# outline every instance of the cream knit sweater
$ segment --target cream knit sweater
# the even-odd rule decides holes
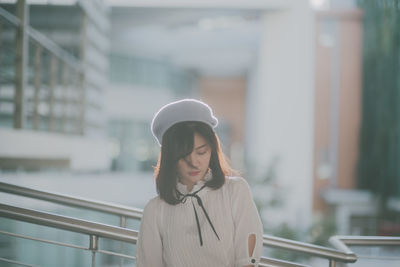
[[[248,265],[257,266],[261,255],[262,247],[262,236],[263,232],[262,225],[247,182],[242,177],[229,177],[221,188],[216,190],[206,187],[197,193],[201,199],[205,209],[218,235],[219,241],[203,211],[194,197],[187,198],[185,202],[175,205],[171,205],[157,197],[153,198],[145,207],[141,224],[136,252],[137,260],[137,267],[240,267]],[[178,183],[177,189],[183,194],[193,193],[198,190],[204,185],[204,181],[199,181],[189,193],[185,185]],[[248,237],[252,234],[256,235],[256,244],[252,256],[248,251]],[[199,240],[199,230],[197,224],[193,204],[197,212],[203,245],[201,246]]]

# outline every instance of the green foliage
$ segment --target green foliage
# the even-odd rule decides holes
[[[254,194],[254,200],[263,222],[264,232],[271,234],[274,236],[294,240],[299,240],[300,236],[299,231],[284,223],[278,226],[272,227],[269,224],[262,215],[264,210],[275,209],[283,206],[285,196],[278,184],[276,170],[279,163],[279,158],[275,157],[267,166],[265,174],[253,179],[251,183],[255,192],[259,191],[259,193]],[[305,258],[299,253],[297,253],[283,249],[277,249],[269,247],[268,250],[268,255],[274,258],[291,261],[296,261],[301,258]]]
[[[386,201],[389,196],[400,196],[400,92],[400,15],[399,0],[360,0],[359,5],[364,10],[363,41],[363,73],[362,118],[357,179],[359,188],[369,190],[376,193],[380,197],[381,203],[381,210],[384,210]]]
[[[253,195],[255,203],[262,220],[265,232],[270,232],[274,230],[268,227],[268,222],[265,221],[262,215],[263,211],[268,209],[273,208],[279,207],[283,205],[283,196],[277,184],[276,168],[279,162],[279,158],[274,158],[268,165],[266,169],[266,173],[258,177],[253,178],[251,183],[255,192],[260,191],[260,192]]]
[[[304,258],[304,255],[287,250],[281,249],[272,249],[270,252],[271,257],[289,261],[296,262],[300,260],[298,259]],[[287,224],[285,223],[278,227],[278,228],[274,229],[273,235],[279,237],[294,240],[298,240],[299,238],[298,232]]]
[[[322,246],[329,246],[329,242],[328,242],[330,237],[336,234],[337,229],[335,221],[335,217],[332,215],[326,215],[328,216],[324,216],[316,217],[316,218],[311,226],[309,235],[311,239],[311,243]]]

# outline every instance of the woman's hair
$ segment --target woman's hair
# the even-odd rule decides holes
[[[231,175],[233,171],[229,165],[221,149],[218,137],[210,126],[202,122],[189,121],[177,123],[170,127],[165,133],[162,138],[161,152],[154,172],[156,180],[157,191],[161,198],[170,204],[174,205],[180,203],[177,191],[178,176],[177,165],[178,161],[188,155],[193,151],[194,141],[194,134],[196,133],[203,137],[207,142],[211,149],[211,154],[209,166],[212,172],[212,178],[204,184],[209,187],[214,189],[218,189],[224,184],[226,175]]]

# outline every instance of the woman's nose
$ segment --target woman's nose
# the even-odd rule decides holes
[[[198,158],[196,154],[195,153],[191,153],[188,158],[188,162],[190,166],[194,167],[198,167]]]

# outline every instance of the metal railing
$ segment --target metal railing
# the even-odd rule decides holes
[[[60,246],[91,251],[92,255],[91,260],[91,266],[95,267],[95,259],[96,253],[100,253],[134,260],[135,256],[99,249],[99,238],[104,238],[129,243],[136,244],[138,232],[133,230],[83,220],[44,212],[7,205],[0,204],[0,217],[3,217],[20,221],[56,228],[87,235],[89,239],[89,247],[86,247],[78,245],[39,238],[2,231],[0,231],[0,234],[42,242]],[[25,263],[19,263],[17,264],[28,265]]]
[[[97,201],[81,198],[60,194],[37,190],[15,185],[2,182],[0,182],[0,192],[8,193],[25,197],[47,201],[64,205],[69,206],[87,209],[115,215],[120,217],[120,227],[126,227],[126,219],[141,219],[143,210],[141,209],[103,202]]]
[[[64,230],[87,235],[89,239],[89,245],[88,247],[62,242],[55,241],[2,231],[0,231],[0,234],[6,235],[18,238],[28,239],[60,246],[91,251],[92,255],[91,260],[91,266],[96,267],[96,254],[100,253],[124,258],[134,260],[134,256],[121,253],[117,253],[112,251],[99,249],[99,239],[104,238],[133,244],[137,244],[138,235],[137,231],[119,227],[102,224],[79,219],[28,209],[18,207],[9,205],[0,204],[0,216],[11,219]],[[307,267],[305,265],[264,257],[262,257],[259,266],[264,267]],[[0,261],[11,262],[25,266],[33,266],[31,265],[14,260],[0,258]]]
[[[336,266],[336,262],[351,263],[356,262],[357,256],[350,250],[338,250],[321,246],[306,243],[272,236],[264,235],[263,238],[263,244],[267,246],[274,247],[307,254],[310,255],[329,260],[329,266],[331,267]]]
[[[329,241],[334,247],[343,251],[351,252],[351,250],[348,246],[358,247],[381,247],[379,248],[388,247],[397,247],[397,250],[389,249],[390,253],[395,255],[365,255],[365,251],[357,252],[357,256],[360,260],[359,264],[357,261],[357,266],[363,266],[364,264],[363,260],[372,260],[389,261],[393,264],[390,266],[400,266],[400,237],[378,236],[334,236],[329,239]],[[373,251],[380,251],[375,248]]]
[[[120,216],[120,227],[126,227],[126,218],[141,219],[143,211],[140,209],[91,200],[43,191],[28,188],[11,184],[0,182],[0,192],[2,192],[43,200],[64,205],[71,206],[108,213]],[[338,250],[297,241],[267,235],[263,235],[263,244],[266,246],[298,252],[317,257],[327,259],[330,267],[335,267],[336,262],[351,263],[357,261],[357,256],[349,250]]]

